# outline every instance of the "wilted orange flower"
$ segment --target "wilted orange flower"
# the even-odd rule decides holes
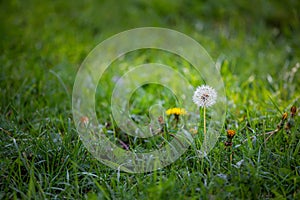
[[[86,126],[89,122],[89,118],[86,116],[82,116],[80,119],[80,121],[81,125],[85,125]]]
[[[192,127],[189,131],[194,135],[198,133],[197,129],[193,128]]]
[[[235,130],[227,130],[227,136],[230,140],[231,139],[235,136],[236,132]]]
[[[286,120],[288,116],[288,113],[286,111],[282,116],[282,120]]]

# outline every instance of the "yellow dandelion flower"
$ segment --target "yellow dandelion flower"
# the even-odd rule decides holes
[[[178,108],[174,107],[176,108],[171,108],[166,111],[166,114],[169,115],[177,115],[177,116],[181,115],[185,115],[186,114],[186,110],[182,108]]]

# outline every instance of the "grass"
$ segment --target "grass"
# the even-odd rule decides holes
[[[50,2],[32,1],[25,2],[19,1],[0,2],[1,35],[0,42],[1,53],[0,96],[0,199],[171,199],[300,199],[300,146],[299,113],[295,118],[295,123],[289,135],[283,129],[266,141],[266,136],[257,136],[255,141],[250,140],[253,136],[274,130],[281,119],[283,113],[288,111],[293,104],[299,108],[299,98],[300,72],[296,70],[300,59],[299,43],[300,24],[299,3],[295,1],[279,2],[268,2],[218,1],[218,3],[190,1],[123,1],[116,4],[114,1],[88,2],[75,1],[71,3],[60,1]],[[71,100],[72,88],[78,68],[91,49],[106,38],[124,30],[141,26],[158,26],[178,30],[194,38],[204,46],[220,69],[225,86],[228,102],[224,129],[216,145],[206,158],[199,159],[194,146],[172,164],[160,170],[149,173],[133,174],[111,169],[95,159],[86,149],[79,138],[72,119]],[[133,106],[131,110],[140,121],[147,119],[147,108],[158,101],[164,101],[166,106],[174,106],[175,100],[170,97],[170,91],[156,86],[145,86],[137,90],[130,101]],[[129,55],[123,60],[117,60],[114,65],[124,64],[124,71],[128,66],[149,61],[158,62],[173,66],[180,64],[188,68],[186,64],[154,51],[140,51]],[[111,123],[109,103],[109,92],[115,85],[107,84],[106,88],[97,90],[97,113],[101,123]],[[230,161],[230,152],[225,149],[226,129],[234,129],[237,133],[233,140],[234,155]],[[115,134],[120,138],[122,133],[109,127],[112,142]],[[194,86],[201,84],[201,78],[190,76]],[[115,71],[107,71],[106,76],[107,81],[114,76]],[[137,141],[129,147],[139,147],[144,141]]]

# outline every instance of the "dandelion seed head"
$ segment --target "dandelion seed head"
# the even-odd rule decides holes
[[[211,87],[206,85],[202,85],[202,86],[197,87],[196,91],[194,93],[193,98],[193,102],[199,107],[207,107],[211,106],[216,103],[217,95],[216,90]]]

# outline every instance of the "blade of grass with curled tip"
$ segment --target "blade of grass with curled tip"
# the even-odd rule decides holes
[[[280,109],[279,107],[275,102],[269,94],[268,96],[269,98],[272,103],[280,114],[282,115],[283,113]]]
[[[51,70],[48,71],[55,76],[59,81],[60,83],[63,87],[69,99],[71,99],[71,97],[70,92],[69,92],[67,87],[63,80],[62,79],[55,71]]]

